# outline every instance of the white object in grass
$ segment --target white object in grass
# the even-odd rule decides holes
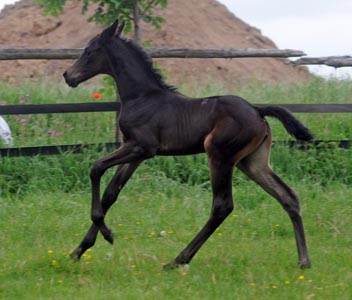
[[[0,137],[4,142],[4,144],[9,145],[11,145],[13,141],[10,128],[6,121],[0,116]]]

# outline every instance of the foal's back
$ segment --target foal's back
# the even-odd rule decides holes
[[[192,99],[176,94],[172,97],[167,97],[164,102],[160,105],[158,112],[160,133],[160,146],[159,155],[183,155],[204,152],[204,141],[211,132],[215,130],[220,130],[223,132],[218,132],[218,136],[221,137],[222,142],[226,144],[226,140],[234,140],[241,137],[243,138],[243,134],[250,136],[266,130],[266,126],[263,119],[255,108],[249,103],[240,97],[232,96],[220,96]]]

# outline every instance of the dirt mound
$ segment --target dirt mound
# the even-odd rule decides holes
[[[247,24],[228,11],[226,7],[214,0],[179,0],[169,2],[168,8],[159,12],[167,20],[161,31],[155,31],[146,24],[142,24],[143,40],[152,40],[152,46],[157,47],[222,48],[276,48],[275,44],[269,39],[263,36],[259,30]],[[90,38],[101,31],[101,27],[86,21],[89,14],[81,15],[81,1],[71,1],[65,6],[64,13],[57,17],[43,15],[42,8],[34,4],[34,0],[22,0],[14,5],[6,7],[0,14],[0,44],[2,48],[20,47],[33,48],[58,48],[83,47]],[[212,81],[225,86],[233,86],[241,82],[251,80],[258,80],[270,82],[285,82],[302,81],[312,78],[306,68],[288,65],[286,59],[262,58],[252,58],[248,59],[158,59],[159,64],[167,75],[169,83],[176,84],[183,84],[191,82],[197,82],[202,84]],[[61,81],[61,74],[71,62],[67,61],[20,61],[0,61],[0,68],[1,80],[12,82],[30,80],[40,80],[49,76],[54,80]]]

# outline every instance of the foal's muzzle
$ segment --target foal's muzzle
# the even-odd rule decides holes
[[[63,76],[65,80],[65,81],[69,86],[75,88],[73,87],[77,87],[79,83],[77,79],[69,76],[68,72],[66,70],[63,74]]]

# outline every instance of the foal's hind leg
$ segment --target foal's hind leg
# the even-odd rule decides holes
[[[129,163],[131,164],[120,165],[118,168],[114,176],[108,185],[104,192],[101,202],[104,214],[105,216],[108,210],[115,202],[119,194],[122,189],[134,172],[138,166],[139,166],[140,162]],[[92,224],[84,238],[80,244],[73,252],[70,256],[75,259],[79,259],[86,250],[92,247],[95,243],[99,230],[99,226],[93,223]],[[110,230],[106,226],[104,221],[99,225],[106,228],[110,232],[108,239],[104,236],[112,245],[113,242],[113,236]]]
[[[164,266],[165,269],[171,269],[184,264],[188,264],[196,253],[216,229],[225,219],[230,214],[233,209],[232,188],[232,179],[233,164],[220,163],[215,165],[214,161],[210,161],[211,177],[213,196],[213,202],[210,216],[206,224],[186,248],[172,261]]]
[[[299,266],[302,268],[310,267],[311,263],[308,253],[300,207],[298,194],[288,186],[274,173],[269,164],[269,159],[271,143],[271,138],[269,137],[256,151],[241,161],[237,166],[240,169],[253,180],[261,186],[264,190],[277,199],[288,214],[293,224],[297,247],[299,260]]]

